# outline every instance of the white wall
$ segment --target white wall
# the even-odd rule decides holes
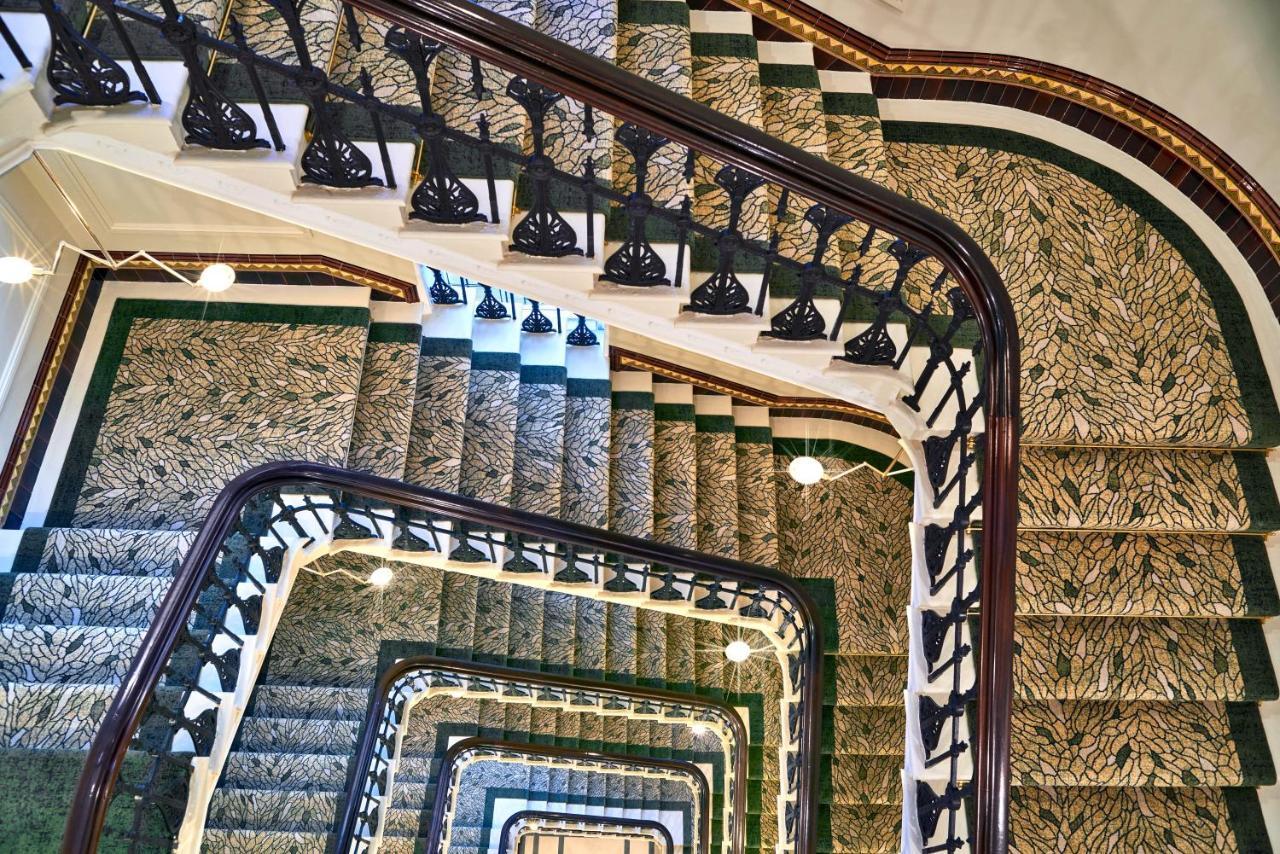
[[[895,48],[951,49],[1012,54],[1055,63],[1102,78],[1144,96],[1190,124],[1235,158],[1274,196],[1280,196],[1280,52],[1280,0],[1002,0],[855,0],[806,0],[811,6]]]

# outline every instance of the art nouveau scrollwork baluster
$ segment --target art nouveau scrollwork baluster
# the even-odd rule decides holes
[[[769,335],[777,339],[796,341],[820,340],[826,338],[826,324],[814,301],[814,296],[825,275],[824,258],[832,235],[840,228],[852,221],[852,217],[821,205],[815,204],[808,209],[804,217],[816,230],[815,246],[812,260],[806,264],[800,273],[800,290],[795,300],[772,318]]]
[[[398,27],[388,29],[385,46],[408,64],[414,76],[423,112],[417,129],[423,141],[422,180],[411,196],[409,218],[444,224],[459,224],[486,220],[479,212],[479,204],[475,194],[463,184],[449,164],[445,135],[446,126],[443,116],[434,110],[430,68],[444,47],[438,43],[427,41],[417,34],[408,32]]]
[[[484,293],[483,299],[477,305],[475,311],[475,317],[488,320],[496,320],[507,319],[510,315],[505,305],[494,296],[491,285],[482,285]]]
[[[443,273],[439,270],[433,270],[433,282],[429,290],[429,297],[433,305],[456,305],[463,301],[456,290],[445,279]]]
[[[538,301],[531,301],[531,310],[522,323],[521,332],[540,334],[554,331],[554,324],[546,315],[541,312]]]
[[[743,206],[747,197],[765,183],[764,179],[731,165],[726,165],[715,175],[715,181],[729,196],[728,223],[716,237],[717,269],[690,294],[690,309],[695,312],[713,315],[728,315],[751,312],[750,296],[735,272],[738,253],[744,241],[740,228]]]
[[[245,150],[270,147],[268,142],[257,137],[256,123],[246,111],[225,96],[209,79],[206,63],[201,60],[198,50],[197,23],[179,11],[173,0],[160,0],[165,17],[160,33],[178,52],[187,71],[189,94],[181,119],[188,143],[221,150]]]
[[[887,331],[891,317],[902,308],[901,292],[911,270],[928,256],[927,252],[908,246],[904,241],[896,240],[887,250],[898,262],[894,281],[888,293],[878,298],[876,317],[868,328],[846,342],[843,360],[862,365],[881,366],[893,365],[898,355],[898,348]]]
[[[524,172],[530,183],[531,205],[525,216],[512,232],[511,247],[520,253],[542,257],[560,257],[583,254],[583,250],[577,247],[577,235],[566,219],[556,210],[551,197],[551,186],[556,164],[545,154],[545,122],[547,113],[563,96],[527,79],[516,77],[508,83],[507,94],[525,110],[529,118],[532,153],[525,159]]]
[[[131,88],[131,81],[125,69],[95,44],[87,40],[73,25],[60,5],[50,0],[40,0],[40,7],[49,27],[51,42],[45,77],[56,94],[53,100],[55,105],[114,106],[131,102],[144,102],[149,100],[147,95]]]
[[[598,344],[599,340],[595,334],[587,325],[587,320],[585,316],[581,315],[577,315],[577,325],[569,334],[566,339],[567,343],[574,346],[593,346]]]
[[[646,238],[646,226],[653,204],[646,187],[650,159],[668,140],[664,137],[629,123],[620,126],[615,138],[632,156],[635,164],[635,185],[625,204],[628,234],[625,243],[606,260],[600,279],[622,285],[647,287],[670,284],[664,262]]]
[[[312,137],[301,158],[302,182],[337,188],[358,188],[383,185],[382,179],[372,176],[372,162],[337,126],[328,104],[328,75],[313,63],[297,8],[291,0],[266,0],[284,21],[300,67],[292,75],[292,80],[311,107]]]

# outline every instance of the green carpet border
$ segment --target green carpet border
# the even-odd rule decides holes
[[[1280,700],[1280,690],[1277,686],[1276,674],[1269,654],[1261,620],[1252,619],[1231,619],[1227,621],[1231,635],[1233,647],[1237,656],[1244,686],[1244,698],[1251,701]]]
[[[1255,617],[1280,615],[1280,594],[1277,589],[1264,538],[1252,536],[1233,536],[1230,538],[1241,575],[1242,586],[1246,601],[1246,614]]]
[[[1256,703],[1233,703],[1224,704],[1229,723],[1230,733],[1241,767],[1242,784],[1246,786],[1257,786],[1274,785],[1276,781],[1276,771],[1262,724],[1260,709]]]

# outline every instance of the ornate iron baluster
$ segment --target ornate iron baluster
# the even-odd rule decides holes
[[[800,293],[793,302],[772,318],[770,331],[766,334],[779,339],[796,341],[817,340],[825,338],[825,321],[814,302],[814,294],[825,276],[824,257],[831,237],[835,231],[852,221],[852,217],[815,203],[805,214],[805,218],[817,231],[813,259],[805,265],[800,274]]]
[[[482,319],[493,320],[507,319],[510,315],[505,305],[493,295],[491,286],[483,285],[484,297],[477,305],[475,311],[475,316]]]
[[[405,60],[414,74],[422,109],[422,116],[417,128],[424,146],[423,178],[411,196],[409,218],[438,223],[460,224],[486,220],[480,213],[476,196],[461,181],[449,165],[444,136],[446,128],[444,118],[434,110],[431,83],[431,66],[443,48],[441,44],[424,40],[421,36],[393,26],[386,35],[385,46],[394,54]]]
[[[433,305],[455,305],[463,301],[454,288],[445,281],[443,274],[440,270],[433,270],[433,283],[429,290],[429,297]]]
[[[228,99],[210,80],[207,73],[207,64],[198,55],[197,23],[179,11],[173,0],[160,0],[165,17],[160,32],[179,53],[188,73],[189,96],[181,118],[182,124],[187,133],[185,139],[187,143],[223,150],[245,150],[270,147],[268,141],[256,137],[256,124],[250,115],[237,104]]]
[[[596,345],[600,342],[593,331],[587,327],[587,320],[584,315],[579,314],[576,327],[567,336],[566,341],[569,345],[578,346],[591,346]]]
[[[109,56],[97,45],[90,42],[77,31],[59,5],[51,0],[40,0],[40,6],[50,30],[51,46],[46,72],[46,78],[56,94],[53,101],[55,105],[74,104],[89,106],[113,106],[136,101],[149,101],[148,96],[140,91],[130,89],[130,79],[123,67]]]
[[[893,365],[897,354],[897,347],[888,333],[887,327],[891,316],[902,307],[901,292],[910,271],[929,254],[909,246],[904,241],[895,240],[888,251],[899,262],[894,282],[889,292],[878,299],[877,316],[868,328],[846,342],[843,360],[862,365]]]
[[[538,301],[531,301],[531,310],[522,323],[521,330],[528,333],[548,333],[554,331],[554,326],[551,320],[541,312]]]
[[[512,231],[511,247],[521,253],[543,257],[559,257],[584,254],[576,245],[576,234],[568,222],[555,208],[551,199],[551,180],[554,173],[554,163],[545,153],[545,120],[548,110],[564,97],[532,81],[516,77],[507,85],[507,94],[524,108],[529,117],[533,152],[525,161],[524,174],[529,177],[532,202],[526,215]]]
[[[763,185],[765,179],[727,164],[715,175],[715,181],[729,196],[729,214],[728,223],[715,240],[718,254],[716,271],[690,293],[690,309],[695,312],[714,315],[730,315],[751,312],[749,294],[734,271],[738,252],[744,240],[739,228],[743,205],[748,195]]]
[[[600,279],[622,285],[646,287],[671,284],[665,273],[665,263],[646,238],[646,223],[654,202],[645,189],[651,156],[670,141],[666,138],[629,123],[620,126],[615,138],[633,157],[635,164],[635,187],[626,202],[625,209],[628,221],[628,237],[621,247],[607,259]]]
[[[297,9],[291,0],[266,0],[284,20],[300,66],[292,78],[293,82],[310,104],[313,123],[311,139],[301,158],[302,182],[338,188],[357,188],[382,185],[381,179],[372,176],[372,164],[368,157],[347,138],[334,121],[327,104],[328,78],[324,70],[313,64]]]

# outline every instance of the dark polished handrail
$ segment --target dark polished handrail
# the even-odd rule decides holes
[[[634,756],[550,745],[541,745],[513,742],[478,736],[463,739],[455,743],[447,750],[438,773],[430,823],[423,850],[428,854],[435,854],[439,849],[454,768],[463,754],[475,750],[489,749],[528,756],[583,761],[595,761],[683,774],[691,778],[697,791],[698,827],[699,844],[695,854],[708,854],[710,847],[710,786],[704,774],[696,764],[687,761]]]
[[[1017,508],[1020,356],[1014,309],[997,269],[975,241],[950,219],[908,198],[714,110],[466,0],[349,0],[350,5],[515,73],[698,151],[776,182],[806,198],[865,221],[932,253],[957,281],[972,307],[984,348],[984,467],[982,483],[981,586],[977,706],[973,847],[978,854],[1004,854],[1008,846],[1009,734],[1012,699],[1012,661]],[[817,842],[816,810],[798,810],[800,850],[813,851]],[[810,794],[818,791],[816,764],[804,769]]]
[[[658,834],[662,838],[666,851],[674,853],[674,841],[669,829],[660,822],[653,820],[578,814],[545,810],[522,810],[514,813],[505,821],[500,833],[498,854],[507,854],[511,846],[511,832],[519,822],[529,820],[576,822],[587,824],[604,825],[624,832],[631,830],[637,835],[647,831]]]
[[[735,743],[733,754],[734,796],[733,813],[737,818],[730,850],[736,852],[744,851],[748,756],[748,733],[737,711],[729,704],[703,696],[632,685],[626,685],[529,671],[427,655],[401,659],[387,668],[374,687],[353,766],[354,777],[335,835],[337,852],[347,851],[354,837],[360,814],[359,792],[377,746],[379,722],[385,711],[390,693],[401,678],[415,671],[437,669],[466,676],[530,683],[569,690],[617,694],[644,700],[712,709],[721,713],[733,732]]]
[[[92,741],[71,803],[61,849],[64,854],[90,854],[96,852],[116,782],[129,748],[201,592],[205,577],[244,507],[261,492],[287,487],[354,493],[382,504],[398,505],[478,525],[499,526],[537,541],[558,541],[597,553],[624,553],[639,560],[706,575],[772,586],[784,592],[803,616],[807,678],[802,690],[808,719],[798,754],[806,765],[817,766],[821,740],[823,640],[818,606],[799,582],[775,569],[671,546],[435,490],[316,463],[292,461],[261,465],[233,479],[215,498]]]

